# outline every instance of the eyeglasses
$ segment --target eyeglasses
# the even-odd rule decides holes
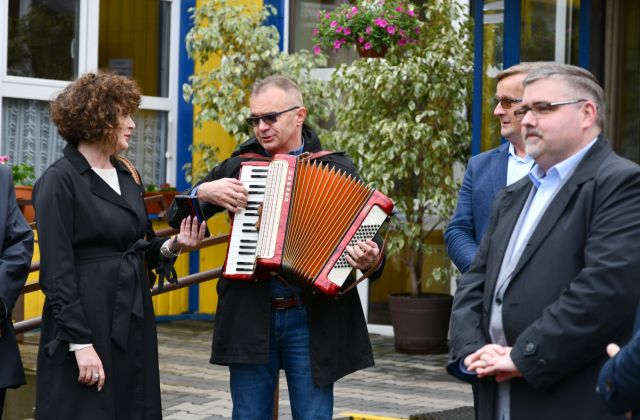
[[[251,116],[246,118],[246,122],[256,128],[260,123],[261,120],[265,122],[266,124],[271,125],[277,122],[278,118],[281,114],[300,108],[300,106],[295,106],[288,109],[278,112],[269,113],[259,116]]]
[[[556,110],[559,106],[578,103],[583,102],[588,100],[586,99],[574,99],[570,100],[561,101],[553,102],[538,102],[534,103],[530,106],[525,105],[518,109],[513,112],[516,117],[523,118],[530,110],[534,116],[542,115],[546,115]]]
[[[496,106],[499,102],[500,103],[503,109],[510,109],[513,105],[513,104],[522,102],[522,98],[514,98],[498,97],[494,97],[493,100]]]

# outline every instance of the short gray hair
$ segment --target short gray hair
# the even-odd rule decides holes
[[[523,62],[512,66],[499,72],[496,76],[496,81],[499,82],[504,79],[513,75],[520,74],[526,74],[533,70],[542,66],[548,64],[548,62]]]
[[[551,77],[557,77],[561,78],[566,82],[567,86],[583,99],[591,100],[596,106],[597,112],[596,123],[600,129],[604,128],[605,117],[604,100],[604,93],[596,78],[592,73],[585,69],[574,65],[553,63],[548,63],[529,72],[523,83],[525,87],[535,81]]]
[[[251,93],[251,97],[259,94],[269,87],[276,87],[284,91],[296,101],[298,102],[297,106],[304,106],[303,103],[302,95],[298,86],[292,79],[282,75],[272,75],[254,83]]]

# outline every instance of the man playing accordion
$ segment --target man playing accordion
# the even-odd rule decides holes
[[[333,415],[333,382],[348,374],[373,365],[373,356],[361,303],[357,293],[346,293],[339,299],[332,299],[299,282],[282,281],[281,275],[258,281],[238,281],[221,276],[217,286],[218,297],[211,363],[229,366],[234,419],[271,419],[274,403],[274,393],[280,369],[285,369],[293,417],[301,419],[331,419]],[[247,186],[237,179],[242,162],[262,157],[268,158],[277,154],[297,155],[323,151],[316,133],[305,123],[306,111],[298,86],[291,80],[282,76],[272,76],[254,84],[250,99],[250,117],[246,119],[253,127],[255,137],[242,144],[231,156],[216,167],[189,193],[197,197],[206,218],[225,210],[236,214],[247,206],[248,198]],[[382,272],[384,263],[378,243],[366,239],[346,248],[348,264],[364,272],[373,269],[370,279],[376,279]],[[317,158],[323,163],[356,177],[356,170],[352,160],[343,153],[329,153]],[[169,212],[172,226],[179,224],[174,206]]]

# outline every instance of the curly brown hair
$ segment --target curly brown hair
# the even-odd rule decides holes
[[[141,92],[136,82],[126,77],[103,71],[95,73],[86,73],[65,88],[51,104],[50,111],[51,118],[57,127],[60,134],[65,140],[77,147],[80,143],[94,144],[106,151],[113,151],[118,140],[119,117],[132,115],[138,108],[141,100]]]

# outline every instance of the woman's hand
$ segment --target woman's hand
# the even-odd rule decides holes
[[[90,386],[97,385],[97,390],[101,391],[104,385],[106,378],[102,363],[93,346],[89,346],[74,352],[79,370],[78,382]]]
[[[177,236],[172,239],[169,248],[175,255],[180,251],[187,249],[192,249],[198,246],[204,238],[206,230],[206,223],[204,222],[199,224],[197,218],[192,218],[189,216],[182,220],[180,227],[180,231]]]

